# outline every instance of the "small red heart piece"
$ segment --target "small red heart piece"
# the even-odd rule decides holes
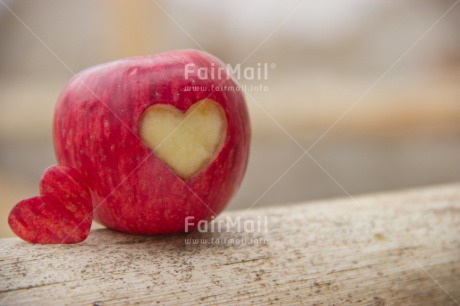
[[[22,239],[31,243],[50,244],[69,244],[83,242],[89,234],[92,221],[92,205],[90,193],[84,180],[80,173],[76,170],[72,168],[63,166],[50,166],[43,174],[40,184],[40,196],[35,197],[20,201],[11,211],[8,219],[9,225],[13,232]]]

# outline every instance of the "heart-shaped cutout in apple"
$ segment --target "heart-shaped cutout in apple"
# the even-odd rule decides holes
[[[220,150],[225,139],[227,126],[225,112],[219,104],[210,99],[204,99],[194,104],[184,113],[173,106],[166,104],[157,104],[148,108],[142,116],[140,123],[140,134],[145,144],[154,151],[156,155],[173,169],[182,178],[186,179],[206,168]]]

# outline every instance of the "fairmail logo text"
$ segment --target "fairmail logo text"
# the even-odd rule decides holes
[[[235,232],[242,233],[240,232],[253,233],[268,233],[268,220],[267,216],[259,216],[255,218],[247,219],[243,219],[239,216],[234,217],[228,216],[223,218],[213,219],[210,221],[205,220],[201,220],[197,221],[194,216],[189,216],[185,218],[185,232],[195,229],[201,233],[214,233]]]
[[[256,80],[260,81],[264,80],[268,80],[269,75],[269,71],[275,69],[276,65],[273,63],[259,63],[254,67],[248,66],[243,68],[241,64],[237,64],[232,67],[229,63],[225,66],[217,65],[212,62],[210,67],[199,67],[193,63],[189,63],[185,65],[185,79],[187,80],[192,77],[196,77],[201,80],[223,80],[230,79],[232,76],[238,80],[245,80],[249,81]]]

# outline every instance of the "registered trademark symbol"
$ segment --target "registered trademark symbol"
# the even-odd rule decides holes
[[[275,63],[271,63],[270,68],[270,69],[274,70],[272,69],[276,69],[276,64]]]

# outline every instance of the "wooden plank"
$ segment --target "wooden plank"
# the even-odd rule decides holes
[[[196,233],[154,237],[129,235],[106,230],[93,231],[87,241],[79,245],[59,246],[32,245],[16,239],[0,239],[0,305],[77,304],[212,304],[275,304],[342,305],[346,304],[379,305],[459,305],[460,297],[460,184],[452,185],[346,199],[226,213],[220,217],[245,220],[268,220],[268,232],[239,232],[230,226],[224,226],[228,233]],[[211,243],[213,238],[246,239],[245,243]],[[209,244],[186,244],[185,239],[200,238]]]

